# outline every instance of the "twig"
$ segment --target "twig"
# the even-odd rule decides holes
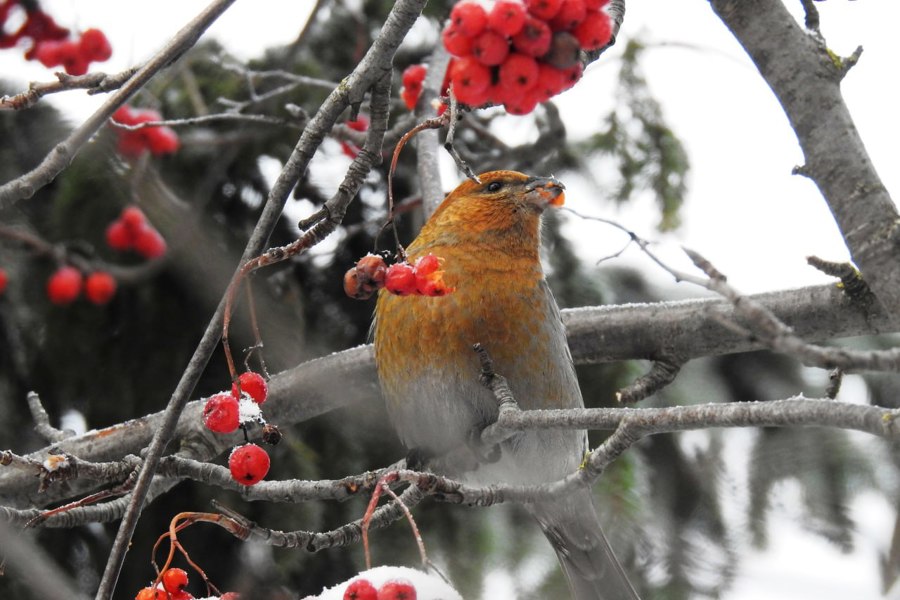
[[[871,309],[876,303],[876,298],[858,270],[849,262],[839,263],[824,260],[815,256],[808,256],[807,260],[808,264],[826,274],[840,279],[840,286],[849,298],[865,310]]]
[[[444,145],[445,150],[449,153],[454,160],[458,169],[464,173],[466,177],[480,184],[478,176],[473,171],[469,165],[464,161],[457,151],[454,145],[454,140],[457,123],[462,117],[459,111],[459,106],[451,84],[449,87],[449,92],[450,104],[447,113],[449,113],[449,124],[447,136]]]
[[[446,124],[448,119],[447,114],[428,119],[418,124],[403,135],[398,142],[393,152],[387,179],[387,190],[388,218],[381,230],[389,226],[392,228],[397,256],[399,260],[406,260],[405,251],[399,239],[399,235],[395,223],[395,213],[394,208],[395,204],[393,194],[393,177],[399,158],[400,153],[408,141],[418,133],[427,129],[434,129],[442,127]]]
[[[48,442],[55,443],[73,436],[74,432],[61,430],[54,427],[50,424],[49,417],[41,402],[39,395],[33,391],[27,392],[27,401],[32,418],[35,422],[35,431]]]
[[[697,267],[704,271],[710,279],[698,283],[704,287],[720,294],[733,304],[738,314],[748,321],[752,327],[752,334],[771,349],[793,355],[807,365],[832,369],[838,367],[846,371],[868,370],[900,372],[900,348],[885,350],[858,351],[846,348],[828,348],[808,343],[797,336],[766,307],[739,294],[727,283],[725,278],[710,262],[694,251],[685,248],[685,251]]]
[[[844,373],[842,369],[836,368],[829,373],[829,383],[825,391],[826,398],[835,399],[840,391],[843,380]]]
[[[0,98],[0,110],[21,110],[32,107],[43,97],[50,94],[77,89],[86,89],[90,95],[111,91],[118,88],[137,72],[138,67],[133,67],[112,75],[100,72],[90,73],[78,76],[73,76],[62,72],[56,73],[57,81],[46,83],[31,82],[28,90],[11,96],[5,95]]]
[[[639,377],[628,386],[616,392],[616,400],[623,404],[632,404],[644,399],[658,392],[674,381],[685,361],[679,358],[670,358],[666,359],[657,359],[652,361],[650,370],[645,374]]]

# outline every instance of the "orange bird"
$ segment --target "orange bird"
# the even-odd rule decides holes
[[[493,360],[496,373],[505,376],[522,409],[583,408],[583,402],[557,305],[545,280],[539,257],[541,215],[548,206],[562,205],[565,187],[554,178],[531,177],[515,171],[496,171],[479,175],[480,183],[468,179],[447,196],[407,249],[410,262],[430,253],[442,258],[445,282],[455,291],[443,297],[395,296],[382,289],[377,300],[374,343],[378,373],[390,418],[406,447],[437,456],[465,443],[472,431],[493,423],[498,412],[493,394],[479,383],[480,365],[472,344],[481,343]],[[638,599],[601,530],[589,488],[562,497],[527,505],[556,552],[575,600]],[[502,444],[500,459],[464,475],[472,483],[538,484],[554,481],[577,470],[588,448],[586,432],[571,430],[537,430],[520,432]]]

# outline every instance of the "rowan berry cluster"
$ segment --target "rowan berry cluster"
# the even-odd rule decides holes
[[[111,249],[122,252],[133,250],[146,259],[155,259],[163,256],[166,252],[167,246],[164,238],[146,218],[142,211],[137,206],[126,206],[119,217],[108,225],[105,232],[105,239],[107,244]]]
[[[128,158],[137,158],[147,151],[156,156],[173,153],[177,151],[180,145],[179,138],[174,130],[165,126],[150,126],[137,129],[127,129],[115,126],[117,137],[117,149],[119,153]],[[139,109],[124,105],[119,108],[112,116],[113,121],[121,125],[134,126],[145,123],[161,121],[162,117],[159,112],[151,109]]]
[[[491,103],[502,104],[509,113],[520,115],[530,113],[537,105],[573,86],[581,77],[583,69],[578,52],[600,49],[609,43],[612,31],[609,17],[603,9],[609,0],[498,0],[488,7],[475,0],[463,0],[452,8],[449,22],[441,34],[444,45],[454,58],[447,69],[455,96],[462,103],[474,107]]]
[[[343,596],[343,600],[416,600],[417,596],[416,590],[412,583],[405,579],[395,579],[387,581],[380,587],[376,589],[371,582],[364,578],[358,578],[350,583],[345,590]]]
[[[443,279],[443,272],[440,268],[441,259],[432,254],[422,256],[413,264],[403,261],[388,266],[383,257],[371,253],[357,261],[357,264],[346,272],[344,278],[344,290],[349,297],[362,300],[369,298],[382,288],[391,293],[402,296],[408,295],[443,296],[453,292],[454,288],[448,286]]]
[[[109,59],[112,54],[112,49],[106,35],[98,29],[93,28],[85,30],[78,38],[70,39],[70,31],[58,25],[50,15],[40,9],[36,2],[21,2],[17,0],[0,1],[0,48],[10,48],[16,46],[23,40],[31,40],[31,46],[25,53],[25,59],[39,61],[48,68],[62,66],[68,75],[82,75],[87,72],[91,62],[101,62]],[[24,21],[15,32],[4,33],[4,24],[14,10],[22,10],[25,14]]]
[[[136,595],[135,600],[191,600],[195,597],[187,591],[188,579],[187,572],[179,568],[170,568],[163,571],[160,575],[158,583],[141,589]],[[239,600],[240,596],[234,592],[227,592],[220,596],[208,597],[222,600]]]
[[[237,382],[233,384],[230,392],[220,392],[208,398],[203,407],[202,418],[204,425],[211,431],[223,434],[231,433],[254,422],[264,425],[263,440],[274,445],[281,439],[276,427],[266,424],[260,406],[267,400],[268,388],[265,379],[258,373],[249,371],[240,375]],[[233,449],[229,456],[228,463],[233,479],[240,484],[250,486],[262,480],[268,472],[270,465],[269,454],[261,447],[252,443],[246,443]]]

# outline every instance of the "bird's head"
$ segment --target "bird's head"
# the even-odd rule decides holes
[[[447,196],[421,232],[426,237],[441,237],[443,242],[457,242],[467,240],[485,240],[494,237],[507,240],[512,239],[536,248],[539,237],[540,216],[547,207],[563,205],[564,199],[564,185],[553,177],[536,177],[513,171],[493,171],[478,176],[479,181],[466,180]]]

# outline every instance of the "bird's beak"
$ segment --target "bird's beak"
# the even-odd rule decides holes
[[[565,187],[561,182],[554,178],[550,177],[530,177],[525,184],[525,196],[528,202],[533,205],[541,211],[550,206],[558,207],[564,204],[565,196],[564,191]]]

